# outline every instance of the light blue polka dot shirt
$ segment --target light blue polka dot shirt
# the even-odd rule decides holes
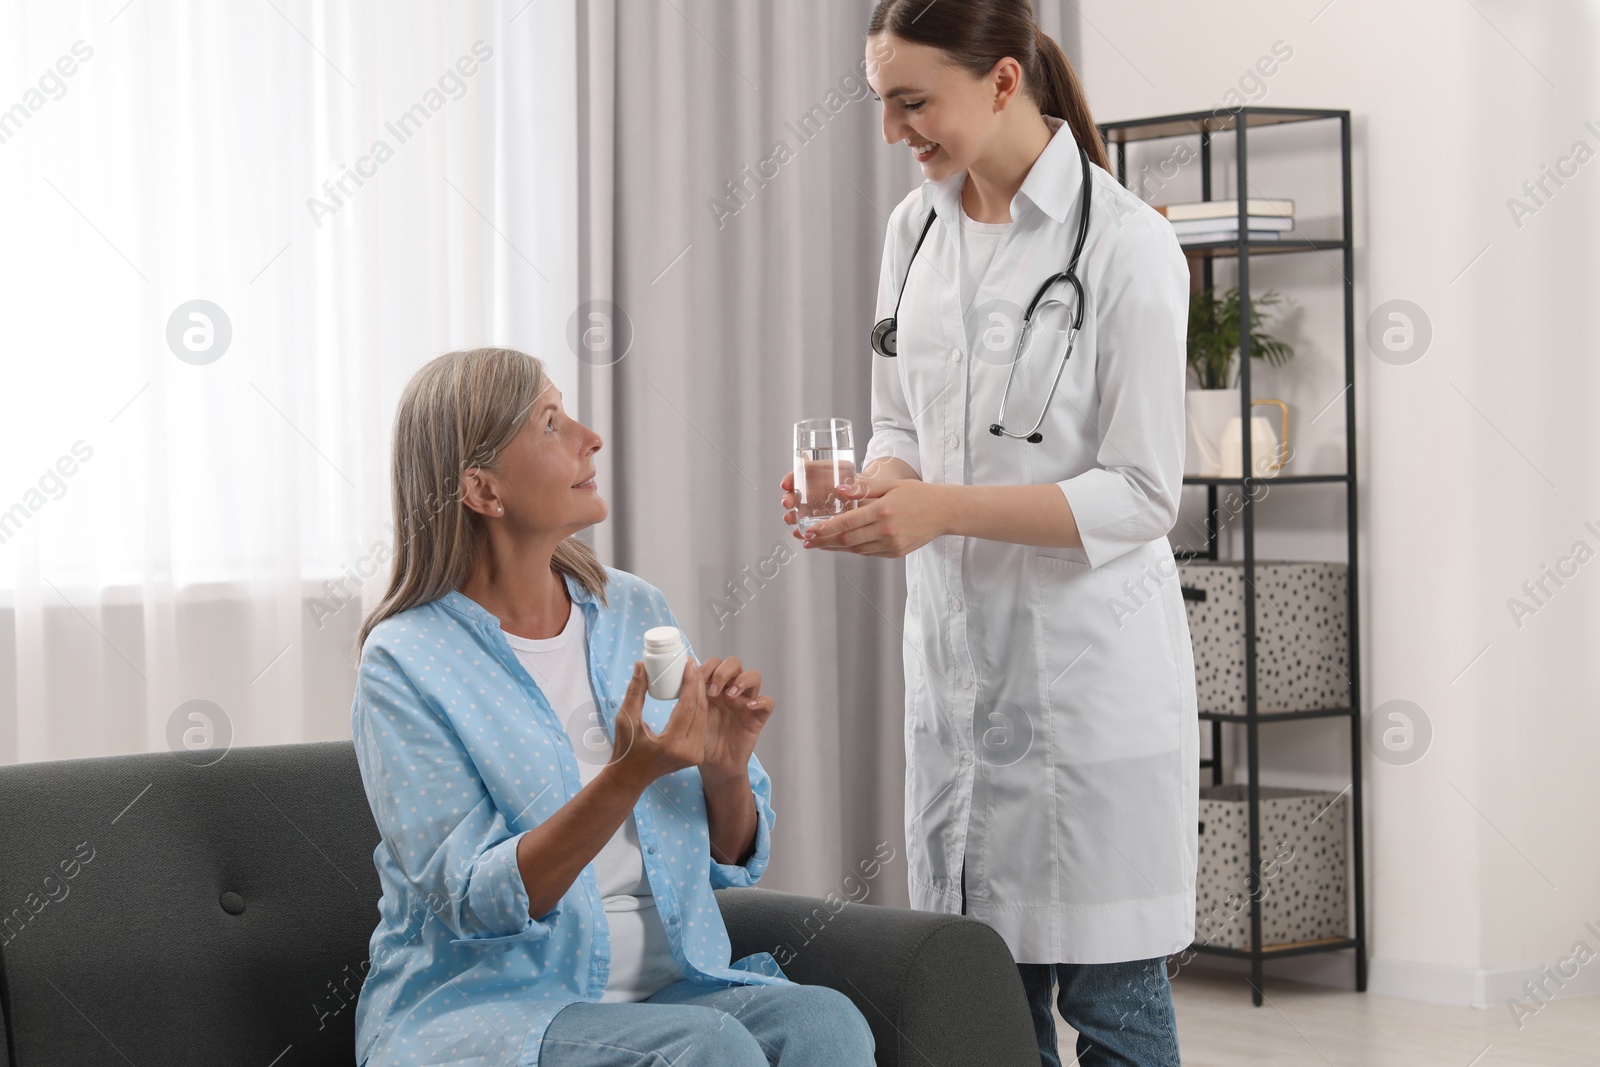
[[[578,760],[564,726],[505,640],[496,617],[457,591],[442,598],[400,613],[375,626],[363,647],[351,717],[361,778],[382,839],[373,856],[382,887],[378,922],[369,944],[370,966],[355,1014],[357,1062],[372,1067],[440,1064],[528,1067],[537,1064],[544,1030],[562,1006],[601,999],[609,975],[609,933],[592,862],[551,911],[535,918],[515,860],[518,837],[553,814],[581,789]],[[773,955],[761,952],[730,963],[731,947],[712,889],[755,884],[768,864],[773,815],[769,777],[753,756],[748,771],[759,814],[755,853],[743,867],[717,863],[710,856],[705,800],[698,769],[689,767],[653,782],[634,809],[646,873],[676,961],[688,980],[715,985],[787,983]],[[608,568],[607,606],[567,577],[572,602],[584,612],[590,681],[608,738],[648,627],[679,624],[658,589],[632,574]],[[643,716],[652,729],[663,730],[675,702],[646,697]]]

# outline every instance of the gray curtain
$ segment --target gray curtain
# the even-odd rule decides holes
[[[589,534],[603,559],[662,588],[701,657],[735,655],[761,671],[778,707],[756,752],[774,779],[775,840],[767,887],[905,906],[902,639],[904,563],[800,550],[780,516],[778,483],[790,465],[794,420],[831,414],[853,419],[859,456],[870,432],[870,330],[888,212],[922,180],[906,149],[883,143],[879,108],[860,74],[870,3],[854,0],[779,3],[768,0],[589,0],[579,4],[580,302],[568,334],[580,358],[581,417],[607,441],[596,459],[611,518]],[[1055,2],[1039,4],[1041,24],[1075,57],[1075,25]],[[890,848],[895,859],[873,867]]]

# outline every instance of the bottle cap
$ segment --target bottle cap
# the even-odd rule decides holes
[[[649,654],[669,654],[681,650],[683,646],[681,631],[676,627],[662,626],[649,629],[644,633],[644,651]]]

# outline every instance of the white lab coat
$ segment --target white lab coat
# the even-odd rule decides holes
[[[862,462],[896,455],[931,483],[1059,484],[1076,518],[1084,549],[1032,547],[966,537],[940,537],[906,557],[905,661],[906,829],[912,907],[959,913],[964,861],[968,914],[997,929],[1019,963],[1118,963],[1179,952],[1194,939],[1199,733],[1190,634],[1167,533],[1176,520],[1185,448],[1185,341],[1189,276],[1171,224],[1092,162],[1093,208],[1079,272],[1089,299],[1082,330],[1035,443],[992,435],[1019,316],[1043,279],[1067,267],[1077,230],[1082,177],[1072,131],[1051,117],[1054,134],[1011,203],[1012,222],[964,320],[960,304],[959,199],[965,174],[915,189],[891,214],[876,315],[891,315],[910,254],[932,205],[939,212],[912,269],[898,317],[898,357],[871,357],[873,433]],[[1063,350],[1069,306],[1041,305],[1008,402],[1006,429],[1023,433],[1034,424]],[[1073,302],[1072,288],[1062,281],[1050,293]]]

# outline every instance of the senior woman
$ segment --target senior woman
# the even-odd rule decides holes
[[[434,1064],[566,1067],[627,1067],[676,1063],[850,1067],[873,1063],[873,1039],[861,1013],[840,992],[789,982],[768,952],[730,961],[730,943],[712,890],[756,883],[769,860],[771,783],[752,750],[775,702],[737,658],[688,659],[675,705],[647,697],[641,659],[644,630],[678,623],[659,590],[634,575],[602,565],[575,534],[607,517],[591,463],[601,437],[566,414],[559,393],[534,357],[502,348],[441,355],[418,371],[403,392],[394,428],[392,474],[396,548],[389,591],[363,624],[352,727],[362,779],[382,840],[373,855],[383,891],[356,1017],[357,1060],[368,1067]]]

